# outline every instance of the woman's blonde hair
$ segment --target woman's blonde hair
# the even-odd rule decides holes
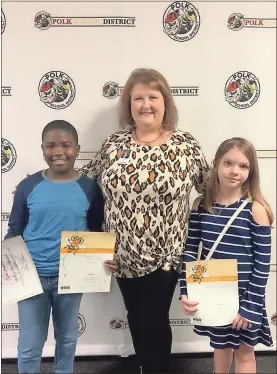
[[[243,195],[262,204],[266,209],[269,219],[271,225],[274,219],[272,211],[269,205],[262,195],[260,188],[260,183],[258,161],[256,152],[254,147],[248,140],[237,137],[225,140],[220,146],[217,151],[213,162],[213,166],[205,193],[204,194],[204,200],[203,205],[206,210],[214,214],[213,204],[216,199],[219,190],[218,169],[222,157],[231,149],[235,148],[242,152],[245,155],[249,162],[249,175],[242,187]]]
[[[120,97],[119,108],[119,121],[122,128],[128,128],[132,130],[134,129],[136,125],[132,116],[131,111],[131,93],[133,89],[136,84],[142,84],[150,86],[154,90],[160,91],[164,99],[165,107],[165,111],[162,125],[166,129],[173,130],[177,126],[178,118],[178,112],[173,99],[170,87],[163,75],[154,69],[140,68],[133,71],[127,81]]]

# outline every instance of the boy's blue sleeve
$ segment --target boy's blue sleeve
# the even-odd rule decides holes
[[[8,225],[8,231],[5,237],[5,239],[11,238],[19,235],[23,236],[23,232],[25,228],[28,223],[29,217],[29,212],[27,204],[26,194],[23,187],[21,183],[17,188],[14,197],[13,205]]]
[[[100,232],[102,231],[102,226],[104,219],[104,198],[101,189],[96,181],[97,180],[94,180],[90,201],[90,206],[87,215],[87,224],[89,231]]]

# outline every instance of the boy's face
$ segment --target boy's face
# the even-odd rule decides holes
[[[77,144],[76,140],[73,135],[69,132],[57,129],[45,133],[42,143],[42,149],[45,160],[51,170],[55,174],[64,174],[71,173],[74,169],[74,164],[80,150],[80,146]]]

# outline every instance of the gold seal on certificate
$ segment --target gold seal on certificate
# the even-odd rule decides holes
[[[188,296],[189,299],[198,302],[197,308],[198,310],[191,319],[192,324],[208,326],[221,326],[231,324],[238,313],[239,307],[238,282],[237,263],[237,259],[213,259],[211,260],[193,261],[186,264],[186,277]]]
[[[58,292],[60,294],[76,293],[99,292],[110,292],[111,273],[105,266],[104,261],[113,259],[116,234],[103,232],[62,232],[61,241],[59,275]]]

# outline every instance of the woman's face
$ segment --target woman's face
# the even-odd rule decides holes
[[[133,88],[131,95],[131,110],[132,116],[135,122],[137,127],[143,128],[148,130],[153,129],[161,129],[164,116],[165,108],[164,99],[161,92],[153,89],[147,85],[141,84],[136,84]]]

